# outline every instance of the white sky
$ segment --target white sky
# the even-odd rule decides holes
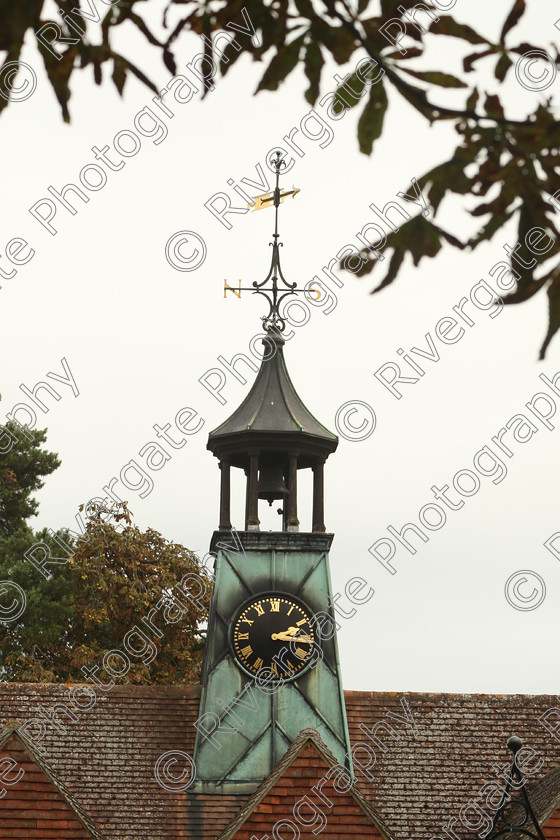
[[[139,449],[156,438],[152,425],[172,423],[179,408],[192,407],[204,420],[204,428],[158,472],[150,472],[155,487],[146,499],[127,493],[135,521],[204,554],[218,519],[219,469],[206,447],[207,434],[237,407],[249,388],[228,375],[222,406],[197,380],[223,357],[249,352],[249,341],[260,329],[263,300],[223,296],[223,282],[263,280],[270,262],[271,212],[231,216],[228,232],[203,205],[231,179],[257,178],[255,167],[309,111],[300,69],[279,92],[251,96],[266,65],[255,66],[244,56],[208,97],[181,105],[166,97],[176,116],[164,120],[169,134],[158,146],[145,137],[140,152],[71,215],[59,206],[54,238],[27,211],[33,204],[78,178],[82,166],[95,161],[91,146],[110,144],[119,131],[132,129],[135,116],[153,95],[131,77],[121,100],[107,78],[101,88],[94,86],[90,69],[73,74],[70,126],[64,124],[31,40],[22,56],[38,73],[38,87],[30,100],[12,104],[2,116],[3,188],[0,267],[7,268],[6,242],[23,236],[37,253],[12,279],[1,281],[3,310],[0,350],[3,360],[1,423],[16,402],[26,401],[18,385],[31,387],[50,371],[62,375],[61,358],[66,358],[81,394],[76,399],[67,385],[38,425],[48,427],[48,445],[64,462],[42,489],[37,527],[74,527],[78,505],[95,495],[132,458],[143,464]],[[425,337],[501,258],[514,239],[511,227],[472,255],[445,248],[436,259],[405,267],[397,283],[376,297],[367,294],[382,273],[358,280],[343,272],[337,307],[326,317],[318,307],[284,351],[294,384],[311,411],[333,431],[337,409],[346,401],[362,400],[374,408],[378,425],[367,441],[342,441],[326,467],[326,525],[336,534],[330,559],[334,590],[342,592],[349,577],[360,575],[376,590],[373,599],[342,625],[339,640],[344,685],[348,689],[549,693],[558,691],[553,656],[560,603],[560,564],[542,543],[560,528],[557,498],[560,431],[543,428],[525,445],[514,442],[506,479],[496,485],[482,476],[480,490],[412,555],[399,547],[391,576],[367,551],[372,543],[410,521],[418,524],[419,508],[433,500],[430,486],[449,484],[457,470],[472,467],[473,456],[542,387],[538,375],[560,372],[560,338],[554,339],[545,363],[536,358],[546,327],[545,295],[489,318],[487,311],[469,309],[475,323],[457,344],[447,346],[435,338],[441,361],[425,363],[425,376],[398,401],[372,376],[385,361],[398,362],[397,348],[427,348]],[[355,128],[360,109],[329,125],[335,134],[328,147],[298,135],[304,153],[282,183],[303,190],[280,211],[285,276],[303,286],[374,218],[368,204],[384,205],[432,166],[447,159],[458,138],[449,123],[431,128],[392,95],[384,133],[371,159],[359,154]],[[181,229],[195,231],[206,240],[207,258],[198,270],[182,274],[165,261],[165,242]],[[546,583],[546,597],[538,609],[516,611],[503,595],[507,578],[522,569],[538,573]],[[452,13],[494,38],[512,2],[459,1]],[[509,38],[545,46],[555,40],[557,11],[542,3]],[[163,87],[171,77],[156,54],[124,26],[117,43]],[[458,72],[464,44],[450,39],[434,39],[425,68]],[[443,204],[435,221],[464,239],[474,230],[473,220],[454,199]],[[520,87],[510,70],[507,100],[515,116],[523,118],[539,96]],[[179,69],[202,50],[196,35],[180,38],[176,52]],[[310,481],[301,483],[301,525],[309,518]],[[461,102],[462,92],[432,91],[434,102]],[[335,65],[323,75],[322,94],[334,89]],[[243,528],[240,503],[234,524]]]

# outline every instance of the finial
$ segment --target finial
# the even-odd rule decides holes
[[[522,740],[517,736],[511,736],[507,742],[507,746],[514,755],[518,752],[522,745]]]
[[[269,306],[269,312],[261,318],[264,330],[268,333],[282,333],[287,325],[280,313],[280,306],[285,297],[302,292],[309,294],[309,289],[298,289],[295,283],[288,283],[284,277],[281,269],[279,248],[284,244],[279,242],[278,221],[278,211],[279,207],[287,197],[297,195],[300,190],[294,187],[289,191],[281,191],[279,184],[280,174],[287,164],[279,150],[268,159],[276,174],[276,183],[273,191],[257,197],[248,205],[253,211],[275,206],[275,224],[273,236],[273,242],[269,243],[273,249],[270,269],[264,280],[260,282],[254,281],[251,287],[243,287],[239,285],[238,290],[234,289],[226,283],[224,289],[224,296],[228,289],[232,291],[239,297],[242,291],[251,291],[255,294],[261,294],[267,299]],[[317,289],[313,289],[313,300],[317,300]]]

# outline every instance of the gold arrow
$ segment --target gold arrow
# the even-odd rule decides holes
[[[274,191],[257,197],[246,206],[252,208],[253,212],[270,206],[274,206]],[[300,191],[300,189],[295,187],[290,191],[282,192],[279,196],[279,204],[283,203],[284,199],[290,196],[295,197]]]

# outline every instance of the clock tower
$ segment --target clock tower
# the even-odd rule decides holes
[[[208,448],[219,460],[221,475],[219,528],[213,535],[210,549],[215,555],[215,571],[202,676],[202,692],[194,755],[198,788],[205,793],[245,793],[253,791],[275,766],[303,728],[314,728],[341,765],[351,769],[349,739],[340,671],[329,567],[329,551],[334,535],[326,532],[323,508],[325,460],[338,446],[338,439],[310,413],[295,390],[285,365],[283,332],[285,325],[278,308],[284,296],[302,291],[285,281],[280,268],[278,242],[278,207],[286,194],[279,191],[278,180],[283,161],[276,155],[276,191],[255,201],[274,203],[276,218],[271,269],[265,280],[250,290],[265,295],[271,310],[263,320],[265,349],[261,366],[250,392],[235,412],[209,435]],[[235,469],[244,471],[246,479],[244,531],[233,531],[230,519],[230,476]],[[298,476],[301,470],[313,471],[312,522],[302,528],[298,518]],[[281,526],[276,531],[260,531],[259,505],[280,503]]]

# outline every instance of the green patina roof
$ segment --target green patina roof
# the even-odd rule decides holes
[[[255,381],[248,395],[238,408],[228,419],[209,434],[209,442],[217,438],[249,431],[277,433],[304,433],[334,443],[339,439],[317,420],[306,407],[296,391],[288,373],[283,353],[284,340],[280,337],[270,336],[269,340],[274,342],[277,350],[272,357],[263,361]]]

